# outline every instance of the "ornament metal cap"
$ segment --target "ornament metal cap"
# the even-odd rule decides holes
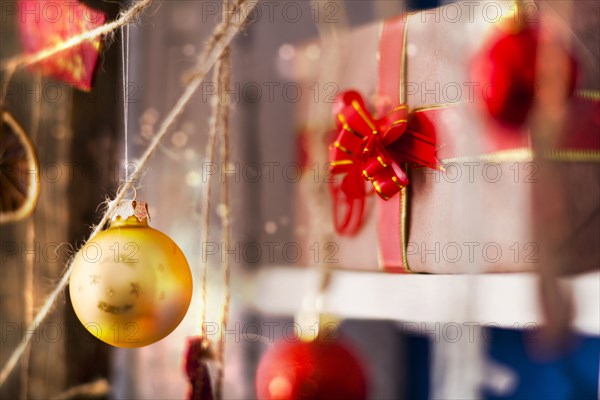
[[[111,221],[114,222],[119,218],[124,221],[130,217],[135,216],[139,222],[146,220],[150,221],[150,216],[148,210],[148,204],[144,202],[133,200],[122,200],[118,205],[113,212],[111,216]]]

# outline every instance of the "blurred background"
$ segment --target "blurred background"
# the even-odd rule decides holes
[[[95,398],[120,399],[185,399],[189,386],[183,366],[187,339],[200,334],[200,297],[195,289],[190,308],[181,325],[166,339],[142,349],[115,349],[97,340],[80,325],[65,292],[36,332],[27,332],[26,326],[59,279],[67,263],[100,218],[99,205],[115,192],[123,177],[123,154],[126,145],[131,159],[140,156],[184,88],[182,76],[194,66],[208,36],[220,19],[220,1],[155,1],[129,29],[128,142],[123,137],[122,47],[121,31],[104,38],[92,91],[84,92],[43,76],[34,68],[19,69],[11,79],[3,72],[4,107],[18,120],[36,148],[40,172],[40,198],[32,214],[27,219],[1,225],[2,259],[0,282],[2,336],[0,361],[3,366],[24,335],[34,335],[29,349],[0,389],[2,399]],[[287,252],[286,243],[305,243],[307,232],[328,231],[329,207],[325,199],[310,216],[296,212],[302,185],[296,175],[303,156],[299,135],[308,125],[328,122],[306,121],[304,107],[314,103],[328,109],[327,96],[344,88],[327,86],[328,81],[306,82],[299,59],[323,60],[330,50],[318,33],[362,27],[404,12],[434,9],[452,2],[434,1],[349,0],[345,1],[262,2],[232,45],[233,68],[231,166],[218,165],[216,180],[230,176],[235,261],[232,265],[232,304],[226,350],[224,398],[241,399],[256,398],[255,375],[260,358],[294,323],[294,314],[317,296],[323,278],[319,268],[299,269],[316,265],[306,244],[301,263]],[[325,294],[325,310],[339,316],[339,334],[347,340],[363,366],[369,383],[368,399],[465,398],[469,396],[496,399],[597,399],[600,356],[600,275],[595,272],[563,279],[574,295],[575,319],[557,344],[537,329],[545,323],[538,295],[538,278],[534,273],[487,275],[476,282],[465,276],[390,275],[379,272],[334,271]],[[152,226],[168,234],[187,256],[197,290],[202,265],[208,268],[207,321],[219,321],[225,289],[220,272],[221,248],[204,261],[202,251],[207,241],[220,246],[219,189],[213,190],[211,239],[201,237],[201,203],[211,171],[204,157],[215,82],[207,79],[161,145],[137,188],[138,199],[149,202]],[[562,21],[588,49],[586,65],[596,72],[600,61],[600,3],[593,1],[570,2],[572,14]],[[0,59],[6,60],[23,52],[14,0],[2,0]],[[132,2],[85,0],[88,6],[105,12],[110,21]],[[587,70],[582,89],[599,91],[599,81]],[[362,57],[359,47],[339,61],[344,65]],[[101,383],[83,394],[68,389],[92,382]],[[314,237],[323,252],[322,238]]]

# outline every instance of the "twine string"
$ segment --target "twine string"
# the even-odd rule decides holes
[[[221,56],[233,38],[242,28],[248,16],[259,0],[236,0],[235,12],[232,13],[216,27],[209,39],[193,73],[193,78],[187,85],[184,91],[162,123],[157,133],[153,138],[138,161],[138,167],[132,173],[130,177],[116,194],[113,200],[108,202],[106,209],[99,223],[95,227],[87,240],[88,241],[95,237],[104,227],[117,206],[124,198],[125,194],[133,187],[134,183],[139,178],[157,149],[160,143],[170,128],[182,113],[210,70]],[[35,331],[46,318],[58,298],[68,284],[72,272],[73,264],[71,260],[67,265],[64,273],[45,301],[27,329],[28,333],[14,350],[0,373],[0,387],[4,383],[25,351]],[[68,39],[70,46],[58,45],[48,50],[42,50],[44,57],[32,55],[32,59],[44,59],[50,51],[56,52],[72,46],[73,39]],[[82,41],[112,30],[104,28],[99,34],[95,29],[86,34],[78,35],[86,37]],[[147,6],[150,0],[143,0],[132,7],[132,9],[139,9],[141,3]],[[113,23],[104,26],[110,26],[113,31],[120,26]],[[129,10],[125,15],[129,16],[126,21],[133,19]],[[241,4],[247,4],[247,7],[241,8]],[[218,40],[214,37],[218,35]],[[21,61],[21,65],[26,65]]]
[[[229,161],[229,121],[230,107],[229,98],[225,92],[231,81],[231,63],[230,50],[228,47],[222,55],[220,66],[218,97],[218,110],[219,124],[221,131],[220,153],[222,164],[227,168]],[[225,176],[221,185],[221,198],[222,212],[220,213],[221,221],[221,233],[222,246],[228,250],[231,246],[231,226],[230,213],[229,186],[228,177]],[[222,270],[224,286],[224,297],[220,325],[222,332],[226,332],[229,316],[231,295],[230,280],[230,266],[229,257],[224,257],[222,264]],[[216,385],[217,393],[216,397],[218,400],[222,399],[223,386],[224,380],[224,366],[225,338],[222,336],[219,342],[218,354],[218,371]]]
[[[129,25],[121,26],[121,34],[122,42],[121,46],[122,70],[123,97],[123,101],[124,147],[124,167],[125,179],[128,179],[129,156],[128,155],[128,119],[129,111],[128,113],[129,99],[128,95],[129,85]]]
[[[225,88],[231,82],[231,71],[230,48],[226,47],[215,66],[213,77],[218,86],[217,93],[217,98],[213,98],[209,135],[206,150],[206,157],[211,164],[215,162],[216,156],[216,150],[217,134],[220,133],[220,156],[222,165],[226,166],[229,162],[229,117],[230,105],[225,94]],[[221,186],[221,210],[219,214],[221,219],[221,231],[222,245],[229,248],[231,239],[230,229],[229,191],[227,177]],[[201,290],[202,305],[201,310],[201,328],[203,344],[208,347],[206,327],[207,297],[206,282],[207,278],[208,258],[206,245],[202,253]],[[222,263],[222,269],[224,284],[224,298],[220,324],[222,331],[226,329],[229,314],[230,294],[230,264],[227,257]],[[216,351],[217,371],[215,390],[215,398],[220,400],[223,396],[224,368],[224,351],[225,347],[224,338],[221,337]],[[209,233],[212,189],[212,178],[209,176],[203,206],[204,215],[202,232],[204,241],[208,240]],[[228,0],[223,0],[223,20],[227,19],[227,11]],[[194,73],[187,75],[186,79],[194,79]],[[235,3],[234,10],[239,6]]]
[[[229,118],[231,106],[229,102],[229,98],[226,93],[231,81],[231,60],[230,47],[228,46],[223,53],[220,60],[217,84],[218,84],[217,122],[221,131],[220,151],[221,161],[224,168],[228,168],[229,160]],[[221,185],[221,213],[219,214],[221,218],[221,236],[222,246],[228,249],[231,247],[231,229],[229,193],[229,183],[228,178],[226,175]],[[229,316],[231,295],[230,282],[230,266],[229,257],[224,258],[221,266],[224,286],[223,302],[220,325],[221,333],[226,332]],[[216,399],[221,400],[223,396],[225,364],[225,337],[221,335],[217,352],[218,362],[216,385]],[[230,0],[222,0],[222,19],[227,18],[227,11]]]
[[[205,194],[203,198],[202,215],[203,215],[202,234],[201,240],[205,241],[202,246],[201,273],[200,294],[202,303],[200,312],[201,334],[204,346],[208,346],[206,319],[207,311],[207,292],[206,287],[208,263],[208,250],[206,244],[209,238],[210,214],[212,209],[211,205],[212,191],[212,174],[208,174]],[[216,104],[218,98],[212,98],[213,105],[211,117],[209,125],[209,135],[205,151],[206,156],[205,158],[212,166],[215,162],[216,138],[217,130],[218,108]],[[213,78],[215,82],[219,82],[220,63],[222,59],[219,59],[213,71]]]

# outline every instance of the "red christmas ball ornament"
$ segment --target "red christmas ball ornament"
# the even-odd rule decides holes
[[[536,67],[536,60],[539,36],[537,27],[524,27],[515,32],[506,33],[499,31],[491,38],[490,42],[475,62],[474,71],[474,79],[480,83],[482,99],[490,115],[498,121],[506,125],[518,127],[525,122],[533,105],[535,93]]]
[[[535,98],[538,94],[536,86],[540,83],[538,56],[538,50],[541,43],[545,46],[551,44],[554,50],[558,50],[567,61],[567,68],[562,68],[558,76],[552,78],[567,82],[566,95],[570,96],[575,88],[577,71],[575,59],[561,46],[542,34],[539,25],[521,24],[507,22],[499,26],[472,63],[472,78],[480,84],[478,93],[491,117],[505,126],[517,128],[523,125],[527,120],[535,102]]]
[[[266,400],[335,399],[357,400],[367,398],[367,387],[365,375],[359,361],[346,344],[339,340],[329,341],[318,339],[310,342],[305,342],[298,340],[281,342],[277,344],[264,355],[259,364],[256,380],[258,398]]]

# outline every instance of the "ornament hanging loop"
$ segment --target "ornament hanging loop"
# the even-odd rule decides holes
[[[125,199],[131,200],[131,201],[135,201],[137,198],[137,190],[134,185],[131,185],[128,190],[128,193],[124,193],[126,194],[122,197]],[[127,181],[123,182],[117,189],[117,193],[120,193],[126,187],[127,183]],[[129,192],[133,192],[133,197],[129,199],[128,198],[128,196]]]

